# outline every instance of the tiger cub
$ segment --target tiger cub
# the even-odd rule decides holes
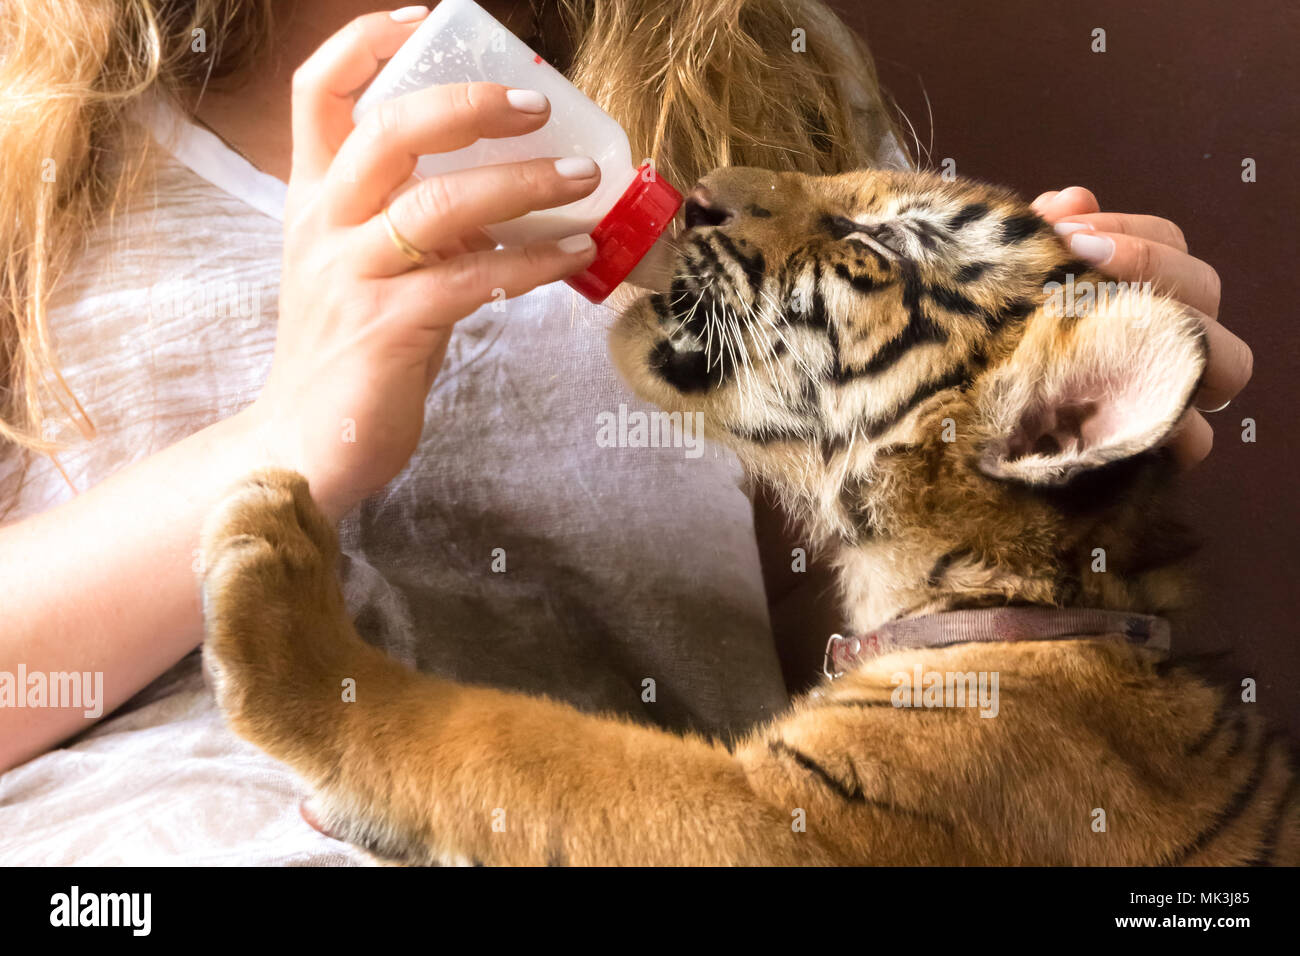
[[[1300,859],[1300,807],[1285,750],[1241,704],[1142,647],[1104,638],[972,643],[891,652],[861,661],[732,745],[581,712],[549,699],[455,683],[404,669],[359,639],[347,618],[334,571],[338,542],[297,474],[264,470],[237,487],[204,529],[206,657],[219,703],[233,729],[294,769],[313,787],[320,826],[390,862],[479,861],[492,864],[1291,864]],[[845,611],[854,633],[943,612],[989,607],[1096,608],[1160,615],[1180,603],[1182,544],[1159,499],[1165,463],[1157,448],[1190,404],[1206,360],[1201,323],[1175,302],[1133,289],[1082,295],[1104,278],[1071,259],[1043,221],[1006,191],[924,175],[864,171],[824,178],[731,167],[707,175],[690,199],[669,289],[637,298],[611,331],[612,358],[634,391],[670,411],[704,412],[708,435],[734,449],[751,473],[772,486],[837,568]],[[997,716],[968,707],[896,707],[900,674],[996,674]],[[337,688],[345,675],[369,691],[343,706]],[[494,833],[492,808],[509,808],[509,827]],[[1105,574],[1092,571],[1098,548],[1107,556]]]

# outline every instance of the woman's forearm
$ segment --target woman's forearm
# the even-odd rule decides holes
[[[200,528],[208,512],[231,483],[266,461],[254,440],[246,411],[202,430],[163,451],[124,469],[64,505],[0,528],[0,677],[24,703],[38,700],[35,689],[17,685],[20,666],[36,685],[53,673],[92,675],[79,706],[58,707],[57,689],[39,706],[18,706],[0,690],[0,771],[21,763],[82,730],[113,710],[199,644],[202,637],[200,599],[195,566]],[[102,674],[102,698],[85,707],[86,690],[93,693],[95,674]]]

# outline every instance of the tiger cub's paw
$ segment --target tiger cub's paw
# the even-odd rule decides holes
[[[338,548],[335,532],[310,497],[306,480],[295,472],[269,468],[255,472],[236,486],[211,514],[202,532],[203,603],[205,623],[204,664],[222,710],[235,731],[268,749],[288,710],[297,710],[324,675],[336,671],[335,660],[349,626],[336,575]]]

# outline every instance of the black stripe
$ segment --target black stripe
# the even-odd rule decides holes
[[[1270,753],[1271,736],[1266,734],[1260,743],[1251,773],[1225,806],[1213,814],[1214,822],[1204,830],[1189,844],[1179,851],[1167,865],[1181,865],[1187,860],[1206,849],[1227,827],[1238,820],[1247,809],[1265,774]]]
[[[893,366],[914,348],[927,344],[942,344],[948,340],[947,332],[936,324],[925,312],[921,305],[921,298],[926,290],[914,267],[909,266],[904,269],[902,300],[909,318],[908,323],[900,333],[880,347],[863,367],[847,371],[838,379],[842,382],[858,377],[879,375]]]
[[[822,275],[820,259],[813,258],[812,309],[810,319],[811,324],[818,328],[829,327],[829,323],[821,290],[821,283]]]
[[[852,698],[848,699],[838,700],[833,699],[812,709],[818,711],[839,707],[860,709],[889,707],[900,711],[921,712],[937,712],[960,713],[965,712],[970,708],[948,707],[895,707],[891,699],[878,700]]]
[[[739,264],[749,281],[752,289],[756,293],[761,288],[765,277],[766,268],[764,259],[761,252],[756,252],[751,255],[746,255],[730,237],[720,232],[715,232],[710,234],[715,241]]]
[[[927,316],[921,313],[910,320],[907,326],[896,336],[881,346],[863,366],[857,369],[847,370],[844,381],[859,377],[879,375],[896,365],[903,357],[914,349],[929,344],[944,344],[948,339],[947,333]]]
[[[925,249],[932,250],[937,246],[937,233],[929,223],[921,220],[911,222],[911,231]]]
[[[814,322],[810,312],[814,305],[806,300],[802,293],[799,281],[802,275],[804,261],[809,252],[809,246],[802,246],[788,256],[780,272],[782,282],[778,292],[779,299],[790,306],[782,312],[781,316],[788,325],[797,326],[814,327]],[[798,309],[793,308],[797,295],[802,307]]]
[[[922,384],[900,405],[887,416],[868,423],[866,427],[866,437],[873,439],[880,437],[924,401],[945,390],[956,387],[969,387],[971,377],[965,367],[960,366],[938,380]]]
[[[986,311],[962,293],[956,290],[941,286],[932,286],[925,289],[926,294],[939,305],[952,311],[971,316],[986,317]]]
[[[860,709],[871,708],[893,708],[892,700],[888,698],[880,699],[868,699],[850,698],[848,699],[832,699],[811,709],[817,711],[832,709],[839,707]],[[920,710],[925,709],[936,710],[953,708],[894,708],[899,709]]]
[[[715,250],[705,240],[697,238],[691,247],[698,251],[707,261],[708,271],[725,281],[730,281],[730,277]]]
[[[1036,214],[1030,212],[1019,214],[1009,217],[1001,223],[1001,240],[1006,243],[1017,243],[1025,240],[1042,230],[1048,229],[1046,222]]]
[[[897,441],[899,442],[892,442],[878,449],[875,453],[875,457],[877,460],[888,457],[897,457],[914,454],[921,448],[921,443]]]
[[[1077,259],[1071,259],[1047,272],[1043,277],[1041,284],[1045,286],[1052,283],[1056,283],[1064,286],[1069,276],[1074,275],[1076,279],[1088,273],[1092,267],[1087,263]]]
[[[950,238],[946,229],[936,225],[927,219],[915,219],[910,221],[915,230],[928,236],[940,239]]]
[[[769,750],[776,755],[784,755],[792,759],[801,767],[819,779],[825,786],[847,802],[858,803],[889,813],[894,813],[929,822],[951,832],[953,828],[952,822],[927,813],[899,806],[890,802],[868,798],[861,788],[861,783],[855,777],[851,786],[838,779],[811,758],[782,741],[769,741]]]
[[[782,287],[783,302],[791,303],[791,307],[783,313],[783,317],[788,324],[806,327],[819,330],[826,328],[827,320],[825,305],[820,293],[821,271],[820,260],[812,256],[813,278],[810,295],[804,295],[799,280],[803,272],[802,259],[809,251],[807,247],[802,247],[790,256],[785,265],[785,271],[792,279]],[[798,309],[792,308],[797,295],[803,308]]]
[[[769,748],[772,753],[786,756],[792,759],[801,767],[816,777],[829,789],[846,801],[859,802],[866,802],[865,794],[861,790],[860,785],[855,778],[853,787],[850,787],[831,774],[811,758],[782,741],[769,741]]]
[[[938,587],[953,562],[957,559],[972,554],[969,548],[957,548],[940,556],[927,574],[926,583],[928,587]]]
[[[728,431],[734,436],[743,440],[762,445],[786,442],[810,444],[817,440],[817,434],[811,430],[776,428],[768,426],[763,426],[756,429],[742,429],[729,427]]]
[[[871,511],[865,506],[871,495],[870,481],[857,475],[850,475],[844,479],[839,494],[840,504],[854,533],[853,538],[855,542],[874,537],[879,533],[873,521]]]
[[[858,238],[851,238],[846,240],[846,244],[857,250],[865,251],[873,257],[882,269],[889,270],[891,266],[890,260],[881,252],[875,247]]]
[[[820,383],[814,378],[806,375],[802,380],[800,387],[800,395],[796,410],[805,417],[814,418],[820,414],[820,402],[821,396]]]
[[[830,375],[833,382],[842,383],[849,380],[853,373],[844,368],[838,329],[827,317],[825,309],[825,300],[821,293],[822,274],[820,261],[815,260],[813,279],[813,323],[818,327],[824,327],[831,350]],[[824,458],[830,454],[823,448]]]
[[[1247,741],[1248,733],[1248,722],[1240,712],[1234,712],[1232,716],[1231,728],[1234,735],[1232,741],[1225,749],[1219,760],[1219,764],[1212,773],[1216,777],[1227,771],[1231,761],[1240,754]]]
[[[698,293],[694,292],[688,288],[686,279],[680,276],[676,276],[671,280],[667,303],[669,310],[669,314],[675,317],[677,313],[677,307],[685,301],[698,297]]]
[[[971,282],[980,278],[986,271],[992,267],[992,263],[980,261],[966,264],[959,271],[957,277],[958,281],[965,282]]]
[[[1258,855],[1247,865],[1256,866],[1273,866],[1273,858],[1278,848],[1284,823],[1297,798],[1300,778],[1293,770],[1289,781],[1280,796],[1272,818],[1267,825]]]
[[[947,225],[949,229],[955,231],[976,220],[981,218],[989,212],[989,206],[984,203],[973,203],[966,206],[948,220]]]
[[[835,239],[842,240],[855,233],[872,234],[873,228],[878,228],[857,223],[847,217],[826,215],[819,220],[819,227]],[[850,239],[849,244],[869,252],[883,268],[889,268],[890,260],[872,245],[857,239]]]
[[[1240,712],[1235,711],[1225,714],[1222,702],[1218,705],[1211,724],[1206,731],[1186,748],[1185,755],[1194,757],[1200,755],[1212,743],[1230,732],[1235,735],[1235,743],[1229,748],[1228,757],[1239,750],[1245,729],[1245,722]]]
[[[671,313],[668,303],[668,296],[663,293],[655,293],[650,296],[649,300],[652,310],[661,321],[667,318]]]
[[[986,323],[991,331],[997,331],[1006,324],[1022,320],[1037,307],[1037,302],[1031,297],[1014,301],[1002,308],[986,314]]]
[[[1184,752],[1186,756],[1198,756],[1208,745],[1224,728],[1224,703],[1221,698],[1217,703],[1208,726],[1204,731],[1185,748]],[[1241,716],[1235,713],[1230,716],[1234,718]]]
[[[976,303],[960,291],[942,286],[933,286],[925,288],[925,293],[940,306],[957,313],[979,318],[990,331],[996,331],[1009,322],[1024,318],[1037,306],[1035,300],[1029,298],[1014,300],[1001,308],[991,310]]]
[[[843,239],[852,234],[864,231],[864,226],[844,216],[823,215],[818,223],[818,227],[835,239]]]
[[[841,436],[823,436],[819,444],[819,448],[823,464],[829,465],[836,453],[847,448],[847,443]]]
[[[834,268],[836,275],[860,293],[867,294],[879,291],[882,287],[869,275],[855,275],[844,263],[837,263]]]
[[[667,302],[669,319],[676,325],[680,325],[679,331],[685,331],[697,337],[702,342],[706,340],[708,313],[704,308],[692,308],[692,304],[703,299],[705,295],[688,287],[687,280],[677,275],[671,282]]]

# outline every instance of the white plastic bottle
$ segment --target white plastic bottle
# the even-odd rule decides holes
[[[421,156],[415,172],[421,178],[466,168],[544,157],[587,156],[601,168],[601,181],[593,195],[554,209],[534,211],[516,219],[488,226],[485,231],[504,247],[589,232],[597,244],[597,257],[586,270],[565,280],[588,299],[599,303],[636,268],[668,226],[682,202],[680,193],[657,175],[651,165],[634,166],[627,136],[619,124],[472,0],[441,0],[413,35],[409,37],[360,98],[352,114],[355,121],[379,102],[436,84],[487,81],[542,92],[550,101],[551,113],[546,125],[531,133],[511,138],[485,139],[455,151]]]

